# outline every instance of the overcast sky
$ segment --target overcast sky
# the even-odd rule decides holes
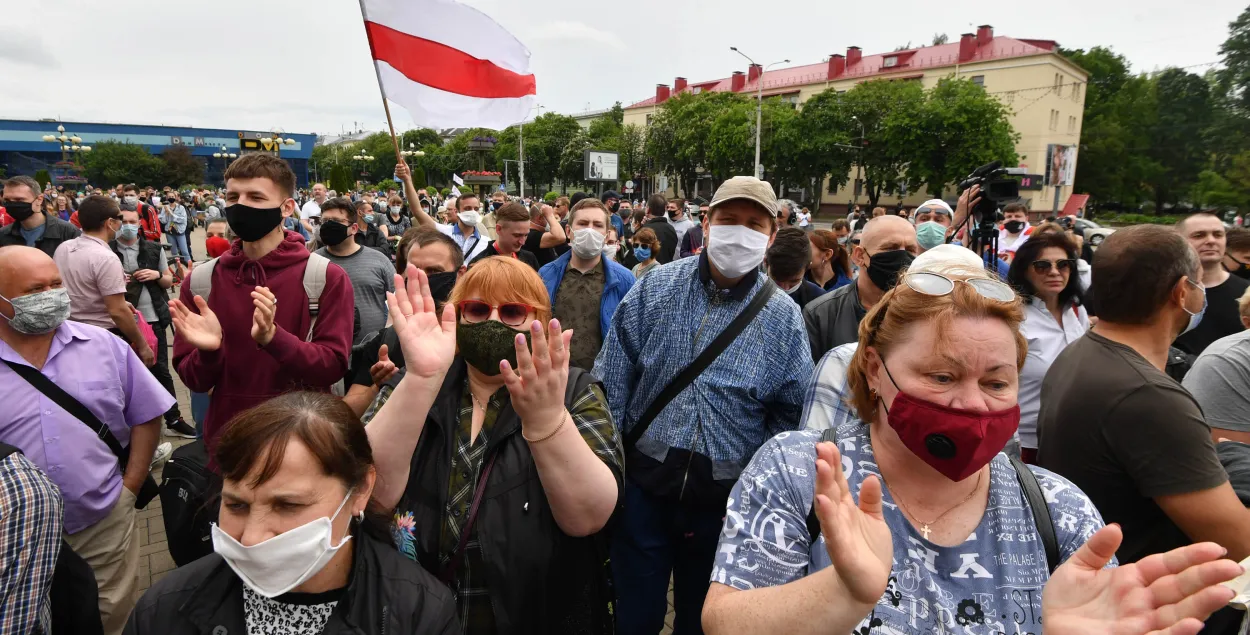
[[[0,118],[80,120],[268,130],[278,126],[289,132],[335,134],[356,124],[368,130],[382,130],[385,122],[357,2],[348,0],[51,0],[0,0],[0,86]],[[1245,8],[1246,0],[1193,0],[1185,10],[1163,0],[1054,0],[1044,3],[901,0],[894,2],[830,2],[826,0],[638,0],[599,2],[580,0],[472,0],[468,3],[491,15],[530,48],[540,103],[547,109],[568,114],[641,100],[653,94],[655,85],[683,76],[695,81],[724,77],[747,64],[728,48],[735,45],[763,64],[788,58],[796,65],[817,62],[854,44],[870,54],[929,43],[935,33],[947,33],[954,40],[980,23],[993,24],[997,35],[1056,40],[1064,47],[1109,46],[1129,59],[1135,72],[1216,62],[1230,22]],[[417,126],[402,108],[392,109],[399,129]]]

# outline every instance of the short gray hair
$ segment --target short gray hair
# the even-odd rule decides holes
[[[780,213],[783,207],[791,214],[795,214],[795,211],[798,207],[797,203],[792,200],[788,199],[778,199],[777,203],[778,205],[778,213]]]
[[[3,182],[3,188],[8,188],[13,187],[24,186],[31,190],[33,196],[37,197],[42,193],[42,188],[37,180],[29,176],[23,175],[20,175],[9,178]]]

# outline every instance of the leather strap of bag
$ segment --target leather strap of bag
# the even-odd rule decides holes
[[[456,573],[463,559],[464,552],[485,491],[489,476],[499,452],[495,451],[487,460],[477,484],[465,523],[461,529],[459,541],[451,557],[439,574],[439,579],[449,586],[454,584]]]

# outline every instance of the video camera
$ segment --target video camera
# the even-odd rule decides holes
[[[978,201],[969,209],[969,217],[963,221],[972,224],[969,234],[969,248],[985,259],[987,270],[997,271],[996,259],[998,248],[998,231],[996,223],[1003,219],[999,210],[1002,206],[1019,198],[1019,180],[1005,177],[1010,170],[1001,166],[1001,161],[994,161],[976,169],[957,186],[960,194],[975,186],[980,186]]]

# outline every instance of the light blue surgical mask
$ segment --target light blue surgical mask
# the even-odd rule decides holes
[[[375,215],[373,214],[365,214],[364,217],[365,222],[369,224],[373,224],[375,220]]]
[[[1208,302],[1204,287],[1188,279],[1185,280],[1203,292],[1204,301],[1202,309],[1196,313],[1191,313],[1182,306],[1182,309],[1189,313],[1190,317],[1189,323],[1181,335],[1189,332],[1196,328],[1201,323],[1208,305]]]
[[[651,249],[648,247],[635,247],[634,252],[635,257],[641,262],[647,260],[651,258]]]
[[[138,236],[138,231],[139,227],[136,225],[123,224],[118,232],[118,238],[129,242],[135,240]]]
[[[946,227],[934,221],[926,221],[916,227],[917,240],[920,246],[926,250],[932,249],[944,243],[946,235]]]

